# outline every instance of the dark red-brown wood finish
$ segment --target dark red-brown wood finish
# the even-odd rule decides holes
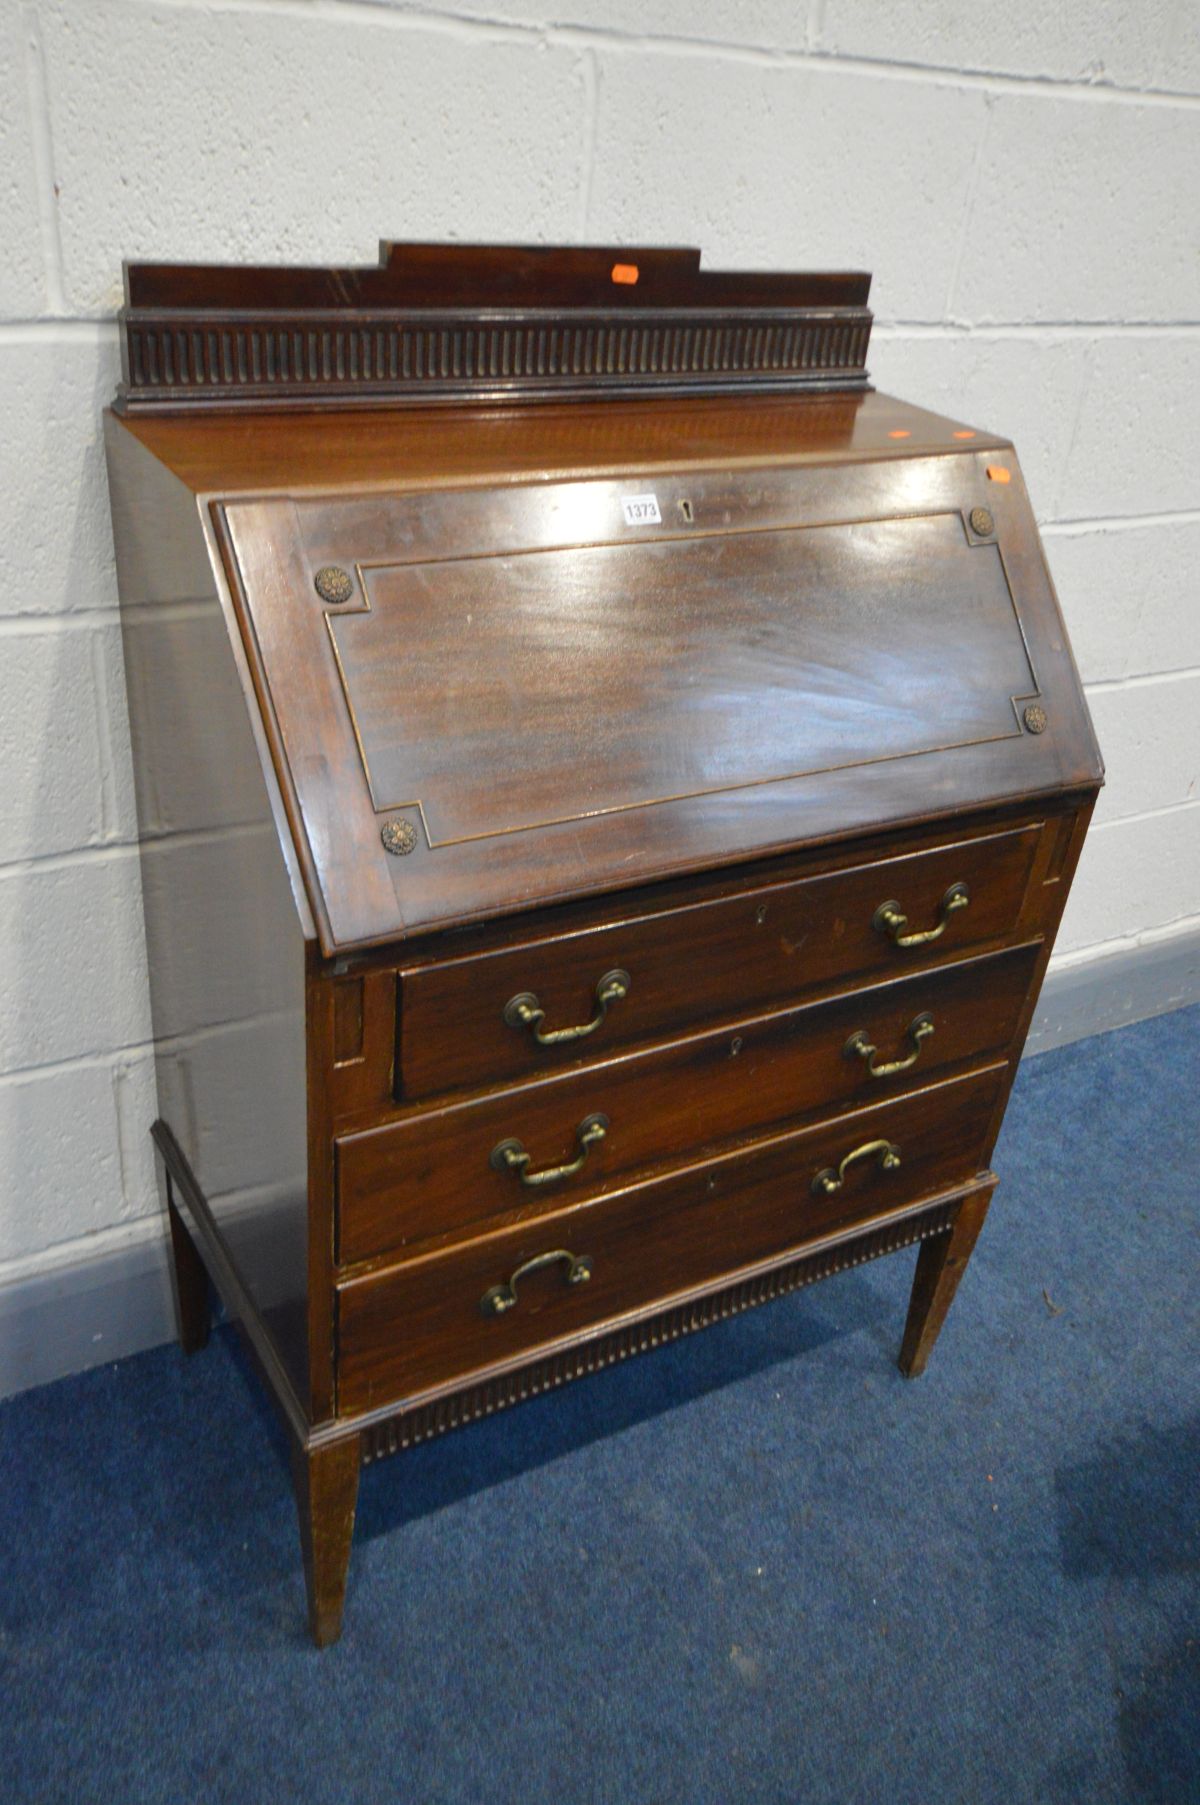
[[[1015,455],[1007,441],[875,394],[867,383],[867,277],[720,275],[686,251],[388,246],[377,270],[263,271],[141,265],[128,270],[124,386],[107,432],[139,806],[164,1163],[183,1347],[204,1345],[212,1283],[243,1330],[291,1435],[312,1632],[320,1644],[339,1634],[360,1459],[373,1459],[868,1258],[920,1246],[901,1369],[923,1371],[996,1183],[988,1164],[1103,771]]]
[[[869,276],[862,273],[750,274],[703,271],[696,250],[651,248],[383,245],[377,268],[281,269],[146,265],[128,267],[123,325],[123,380],[116,405],[127,414],[176,407],[304,406],[332,398],[344,405],[551,399],[650,391],[660,394],[866,387]]]

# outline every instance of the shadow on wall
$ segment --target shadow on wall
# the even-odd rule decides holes
[[[101,418],[120,370],[116,340],[65,355],[43,395],[39,389],[36,427],[22,451],[31,471],[53,470],[57,494],[41,498],[32,486],[25,503],[36,514],[27,524],[35,586],[13,596],[15,634],[2,688],[7,731],[0,731],[9,781],[0,861],[20,867],[6,872],[2,888],[4,1020],[0,1022],[0,1073],[9,1072],[0,1097],[0,1262],[35,1260],[45,1249],[124,1224],[155,1209],[149,1150],[131,1148],[120,1134],[121,1101],[135,1091],[143,1104],[152,1094],[149,1063],[141,1054],[122,1060],[117,1049],[147,1040],[150,1017],[140,930],[140,896],[135,855],[109,855],[131,832],[118,622],[75,617],[71,610],[116,604],[115,580],[101,548],[111,544]]]

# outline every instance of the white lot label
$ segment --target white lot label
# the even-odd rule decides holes
[[[657,499],[654,493],[624,497],[621,502],[625,523],[631,526],[656,523],[661,523],[661,516]]]

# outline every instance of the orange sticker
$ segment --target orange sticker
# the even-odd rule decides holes
[[[904,429],[895,429],[888,432],[889,438],[896,439],[908,439],[911,435],[911,431]]]
[[[971,430],[955,430],[952,435],[955,440],[970,440],[977,436],[975,432]]]
[[[990,465],[985,468],[988,479],[1001,484],[1008,484],[1011,480],[1011,473],[1006,467],[997,465]]]
[[[637,265],[617,263],[612,267],[611,278],[614,283],[625,285],[636,285],[639,278],[639,270]]]

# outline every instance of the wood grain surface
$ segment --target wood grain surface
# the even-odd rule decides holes
[[[902,1208],[977,1173],[980,1149],[1003,1073],[1001,1065],[686,1171],[486,1236],[448,1252],[345,1283],[338,1290],[339,1402],[344,1411],[368,1409],[612,1320],[623,1313],[740,1267],[781,1255],[837,1224]],[[568,1285],[565,1261],[536,1271],[518,1290],[519,1304],[499,1318],[481,1313],[481,1297],[527,1261],[559,1249],[592,1259],[592,1277],[584,1284]],[[855,1164],[835,1197],[814,1195],[813,1178],[854,1149],[882,1137],[899,1146],[900,1166],[885,1172],[873,1158]]]

